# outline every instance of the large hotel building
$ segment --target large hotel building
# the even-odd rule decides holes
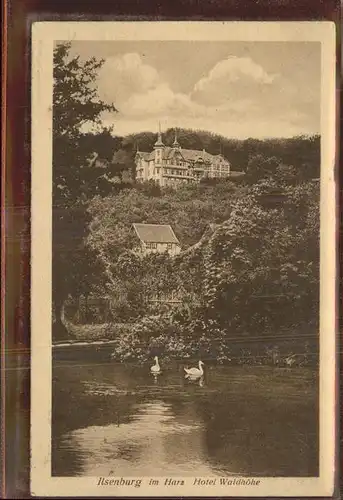
[[[230,176],[230,163],[220,154],[216,155],[212,155],[204,150],[199,150],[183,149],[180,145],[175,134],[175,139],[171,147],[164,145],[160,131],[152,152],[145,152],[137,151],[135,159],[136,165],[136,179],[141,182],[149,180],[153,180],[162,186],[174,186],[183,183],[193,183],[198,182],[203,178],[226,178]]]

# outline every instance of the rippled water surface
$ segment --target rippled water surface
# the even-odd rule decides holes
[[[148,367],[114,364],[71,365],[59,362],[53,369],[52,473],[57,476],[110,475],[217,476],[221,475],[278,476],[316,476],[318,472],[318,382],[315,372],[304,368],[288,370],[265,367],[207,367],[203,381],[185,381],[181,366],[170,367],[156,378],[150,375]]]

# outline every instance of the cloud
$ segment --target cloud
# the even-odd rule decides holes
[[[207,77],[201,79],[196,85],[194,90],[204,90],[211,82],[224,79],[227,82],[236,82],[245,78],[259,83],[268,84],[272,83],[276,76],[277,75],[268,75],[261,66],[252,61],[250,58],[240,58],[235,56],[231,56],[226,59],[219,62],[212,68]]]
[[[259,65],[254,62],[249,58],[242,58],[231,56],[226,59],[219,62],[213,67],[207,75],[199,80],[195,85],[191,95],[193,100],[207,104],[219,104],[229,99],[242,97],[246,98],[251,92],[256,92],[256,89],[268,87],[275,81],[278,75],[270,75]]]
[[[190,96],[182,93],[175,93],[168,84],[162,84],[153,89],[149,90],[145,93],[134,94],[122,105],[120,109],[123,116],[141,119],[152,117],[160,118],[167,117],[177,119],[197,118],[202,119],[205,117],[215,120],[221,117],[227,118],[228,114],[232,117],[238,118],[245,114],[249,109],[251,113],[254,111],[254,103],[249,99],[245,99],[234,101],[228,101],[221,104],[221,106],[211,106],[193,101]]]
[[[119,57],[107,58],[98,75],[98,84],[99,94],[101,98],[118,106],[124,102],[135,93],[140,92],[146,92],[157,87],[161,82],[160,76],[154,67],[144,64],[139,54],[135,53],[128,53]]]
[[[295,88],[291,78],[268,73],[250,58],[229,57],[219,62],[195,84],[189,93],[175,92],[154,67],[144,63],[141,56],[136,53],[128,53],[121,56],[108,58],[99,74],[99,95],[108,102],[113,102],[119,111],[115,116],[108,113],[103,116],[107,125],[113,123],[117,134],[126,134],[146,130],[156,130],[156,125],[160,120],[165,127],[187,127],[212,131],[233,137],[256,137],[287,136],[307,132],[317,133],[317,120],[311,121],[311,105],[318,106],[315,99],[307,104],[306,97]]]
[[[130,116],[131,115],[135,116],[154,115],[169,112],[182,110],[189,106],[189,99],[186,95],[174,93],[167,83],[162,83],[154,88],[150,89],[144,93],[142,92],[134,94],[123,104],[122,110],[123,114]]]
[[[99,73],[98,84],[100,97],[107,102],[113,102],[123,115],[140,117],[166,113],[173,115],[180,113],[185,113],[195,116],[204,113],[212,114],[218,112],[218,105],[222,110],[229,109],[233,110],[244,107],[248,100],[252,106],[250,97],[244,96],[239,100],[228,89],[228,84],[242,86],[242,78],[256,84],[256,82],[269,84],[273,79],[263,69],[248,58],[239,58],[231,57],[217,63],[207,75],[196,83],[192,92],[188,94],[173,92],[168,82],[164,81],[155,68],[143,62],[141,56],[136,53],[128,53],[119,57],[107,58]]]

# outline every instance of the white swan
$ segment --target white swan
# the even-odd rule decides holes
[[[161,373],[161,368],[159,364],[158,357],[156,356],[154,357],[155,363],[155,365],[151,366],[150,370],[152,374],[157,374]]]
[[[202,366],[204,366],[204,363],[201,361],[199,361],[199,368],[194,368],[196,367],[190,368],[184,368],[184,370],[186,373],[186,377],[197,378],[202,377],[204,373]]]

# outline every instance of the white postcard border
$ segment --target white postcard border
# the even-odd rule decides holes
[[[335,387],[336,365],[336,300],[335,291],[336,269],[336,239],[335,128],[335,24],[327,22],[64,22],[35,22],[32,28],[32,185],[31,340],[31,494],[39,496],[275,496],[329,496],[333,495],[335,462]],[[218,485],[193,485],[194,478],[183,478],[185,486],[163,486],[163,478],[144,478],[140,488],[120,486],[98,486],[99,477],[68,478],[51,476],[51,394],[52,372],[51,308],[52,301],[51,284],[52,240],[52,64],[53,44],[57,40],[189,40],[260,41],[317,41],[322,43],[321,152],[321,259],[320,274],[321,278],[320,345],[320,476],[316,478],[252,478],[260,484],[222,486]],[[148,485],[149,479],[159,479],[161,484],[157,486]]]

